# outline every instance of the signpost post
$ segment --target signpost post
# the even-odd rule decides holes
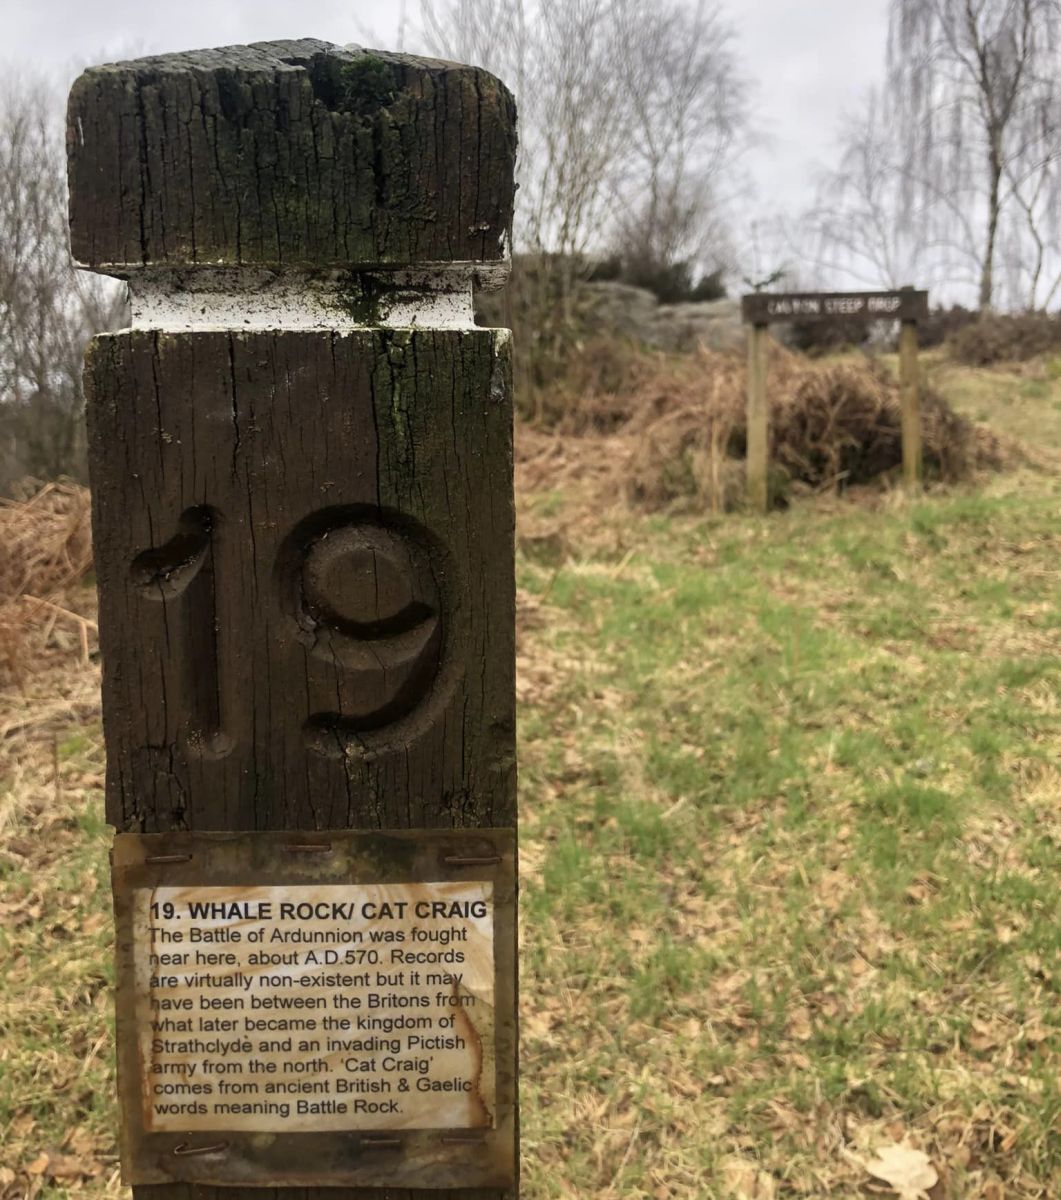
[[[748,328],[748,383],[746,417],[746,430],[747,492],[749,504],[758,512],[767,512],[769,507],[769,416],[767,394],[767,353],[769,336],[767,324],[753,323]]]
[[[749,503],[757,512],[769,511],[769,426],[767,390],[766,348],[769,324],[796,321],[858,321],[899,320],[901,324],[900,341],[900,376],[903,470],[905,486],[914,491],[921,483],[921,428],[918,361],[918,323],[928,315],[928,293],[908,287],[892,292],[828,293],[751,293],[742,298],[742,318],[749,327],[748,342],[749,361],[747,401],[747,494]]]
[[[515,830],[513,501],[508,332],[474,327],[471,286],[502,276],[513,203],[514,101],[494,76],[472,68],[303,40],[180,54],[89,69],[75,84],[68,109],[73,257],[88,268],[130,280],[133,328],[94,340],[86,365],[107,755],[107,815],[117,831],[113,859],[118,955],[118,1043],[124,1177],[142,1199],[163,1183],[174,1200],[206,1186],[323,1189],[410,1198],[426,1188],[498,1198],[516,1195]]]
[[[918,325],[916,319],[904,319],[900,326],[899,362],[901,398],[902,448],[904,483],[908,490],[913,491],[920,487],[922,476],[922,432],[918,356]]]

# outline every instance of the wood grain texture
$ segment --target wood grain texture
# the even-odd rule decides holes
[[[87,379],[106,736],[108,820],[121,831],[454,827],[514,825],[514,617],[511,419],[506,333],[483,331],[205,334],[125,333],[98,338],[90,353]],[[304,593],[311,563],[331,539],[354,536],[350,564],[356,589],[366,531],[394,561],[378,577],[391,579],[394,624],[334,620]],[[407,575],[411,601],[393,577]]]
[[[122,832],[513,828],[515,822],[512,410],[507,333],[498,331],[364,328],[355,332],[126,332],[95,339],[86,367],[107,767],[107,819]],[[83,264],[122,276],[140,267],[243,266],[339,273],[338,300],[357,294],[365,269],[502,260],[512,212],[516,117],[511,95],[493,76],[474,68],[300,40],[180,54],[90,69],[71,91],[68,128],[72,251]],[[186,1183],[136,1187],[136,1200],[228,1200],[233,1190]],[[270,1196],[333,1200],[351,1188],[237,1189],[241,1200]],[[355,1193],[424,1200],[438,1192],[387,1188]]]
[[[904,320],[901,327],[899,347],[900,357],[899,367],[900,379],[902,450],[904,485],[909,491],[917,491],[921,485],[923,467],[922,422],[918,354],[919,335],[917,322]]]
[[[497,331],[373,331],[350,333],[173,334],[130,332],[98,338],[90,350],[87,374],[107,766],[107,817],[120,831],[459,828],[515,825],[513,501],[508,335]],[[241,1200],[278,1196],[330,1200],[343,1194],[425,1200],[437,1191],[239,1189]],[[136,1200],[227,1200],[232,1190],[185,1184],[136,1187]],[[408,661],[416,665],[414,693],[387,707],[408,677]],[[365,650],[379,665],[365,669]]]
[[[744,323],[763,326],[778,322],[839,321],[861,320],[868,322],[893,319],[905,321],[924,321],[928,315],[928,292],[906,287],[895,291],[774,293],[760,292],[743,295],[741,305]]]
[[[392,266],[455,261],[495,261],[504,258],[514,196],[515,104],[505,85],[480,68],[303,40],[173,54],[90,68],[75,82],[68,107],[71,244],[75,259],[86,265],[234,265],[322,267]]]
[[[750,325],[747,332],[748,346],[748,378],[746,404],[746,489],[749,506],[755,511],[763,513],[769,511],[769,413],[767,373],[768,329],[763,325]]]

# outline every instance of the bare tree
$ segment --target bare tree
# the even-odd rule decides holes
[[[989,310],[995,301],[997,252],[1008,205],[1023,203],[1040,212],[1043,190],[1036,176],[1057,160],[1061,147],[1056,116],[1056,56],[1061,40],[1061,5],[1058,0],[892,0],[889,46],[889,88],[903,135],[907,206],[936,203],[937,223],[951,221],[957,211],[968,213],[970,204],[953,200],[963,195],[974,199],[983,230],[971,244],[979,268],[979,305]],[[941,195],[951,199],[944,214],[939,206]]]
[[[52,478],[62,474],[84,475],[82,367],[83,346],[94,333],[116,325],[125,307],[121,288],[75,271],[70,261],[66,221],[65,159],[58,99],[44,81],[10,78],[0,89],[0,484],[7,485],[20,473]]]
[[[583,256],[598,239],[609,218],[612,201],[613,164],[621,143],[624,113],[616,60],[613,0],[540,0],[532,6],[517,0],[423,0],[422,15],[425,38],[435,53],[481,65],[502,77],[515,89],[520,107],[519,206],[516,248],[568,258]]]
[[[617,207],[616,228],[620,256],[658,270],[692,262],[716,267],[728,254],[722,192],[747,125],[747,89],[732,52],[732,34],[715,7],[702,0],[692,5],[661,3],[647,6],[635,0],[618,0],[615,6],[617,52],[628,109],[624,161],[619,167],[621,191],[630,201]]]
[[[1039,137],[1029,138],[1029,150],[1021,160],[1007,164],[1005,181],[1013,212],[1009,221],[1002,260],[1010,275],[1009,294],[1015,299],[1021,299],[1028,311],[1045,310],[1053,303],[1061,287],[1061,247],[1059,243],[1061,198],[1061,113],[1045,109],[1034,117],[1040,124]]]
[[[804,220],[804,245],[817,247],[811,256],[826,279],[844,277],[861,287],[897,288],[913,281],[929,286],[969,282],[969,246],[978,240],[958,194],[947,188],[932,188],[928,179],[913,200],[908,196],[909,168],[905,161],[901,136],[883,95],[871,90],[862,111],[847,119],[840,133],[838,165],[823,174],[819,182],[817,203]],[[933,211],[941,206],[947,210],[947,221],[938,230],[933,223]]]
[[[656,0],[651,6],[640,0],[421,0],[421,41],[434,53],[484,66],[504,79],[515,91],[520,108],[519,188],[514,236],[515,268],[507,296],[506,322],[522,326],[516,366],[518,394],[525,397],[562,365],[566,350],[580,331],[581,282],[591,272],[594,257],[630,245],[664,261],[723,244],[719,181],[744,124],[745,92],[730,49],[728,29],[708,1]]]
[[[599,242],[608,223],[612,201],[611,168],[620,143],[621,121],[619,81],[614,66],[614,24],[610,0],[421,0],[422,39],[433,53],[482,66],[504,79],[516,94],[520,112],[517,209],[513,245],[516,254],[512,280],[505,293],[505,323],[522,329],[515,360],[517,396],[526,404],[563,363],[566,349],[578,326],[577,284],[586,272],[587,253]]]
[[[731,32],[711,3],[662,0],[647,6],[642,0],[422,0],[423,39],[434,52],[480,64],[503,77],[515,89],[520,106],[520,193],[515,248],[577,259],[602,248],[627,224],[650,239],[664,258],[696,250],[702,225],[714,232],[719,213],[709,200],[746,126],[747,91],[731,50]]]

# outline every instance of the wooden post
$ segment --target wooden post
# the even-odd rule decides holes
[[[344,1118],[259,1126],[254,1115],[217,1126],[208,1096],[193,1121],[154,1124],[137,1037],[149,999],[130,976],[119,1006],[124,1173],[134,1185],[169,1184],[167,1198],[231,1194],[230,1187],[305,1186],[304,1196],[421,1196],[424,1186],[495,1198],[515,1195],[514,911],[501,915],[506,838],[515,825],[513,511],[509,333],[473,326],[472,283],[503,271],[513,198],[515,104],[504,86],[481,69],[302,40],[172,55],[90,69],[74,84],[69,107],[71,246],[81,265],[131,281],[133,328],[94,340],[86,367],[107,762],[107,818],[118,831],[114,888],[120,917],[119,960],[131,974],[147,971],[134,928],[150,897],[196,887],[236,896],[244,925],[286,887],[325,888],[334,898],[364,881],[387,888],[479,886],[498,900],[491,937],[498,974],[496,1048],[476,1029],[477,1071],[460,1089],[479,1092],[496,1069],[496,1102],[463,1127],[442,1116],[405,1127]],[[360,1067],[396,1093],[405,1090],[394,1068]],[[182,936],[150,924],[147,945]],[[352,1006],[359,982],[339,987]]]
[[[768,331],[766,324],[753,323],[748,326],[748,376],[746,422],[747,427],[746,448],[746,482],[748,503],[756,512],[765,513],[769,510],[769,420],[767,390],[767,353]]]
[[[901,323],[900,338],[900,378],[902,449],[904,486],[912,492],[920,488],[922,476],[922,431],[918,355],[918,327],[916,321],[905,320]]]

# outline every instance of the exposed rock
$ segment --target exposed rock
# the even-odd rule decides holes
[[[595,332],[607,332],[645,342],[652,338],[656,319],[660,306],[655,296],[648,290],[618,282],[609,281],[583,284],[577,307],[583,312],[587,326]]]
[[[615,281],[582,283],[571,307],[581,330],[588,334],[615,335],[628,338],[650,348],[673,353],[692,353],[700,344],[711,351],[742,350],[746,344],[739,299],[727,298],[711,301],[660,305],[654,294],[646,289]],[[512,325],[520,339],[520,313],[506,307],[504,293],[476,293],[476,313],[479,323],[487,326]],[[786,345],[788,339],[787,326],[775,326],[772,331],[775,339]]]
[[[745,333],[741,320],[739,300],[726,298],[714,301],[659,306],[655,322],[656,335],[660,348],[678,351],[692,351],[700,343],[712,350],[723,350],[744,347]]]
[[[701,343],[712,351],[743,347],[745,337],[740,315],[740,302],[735,299],[660,305],[653,294],[647,290],[616,282],[584,284],[586,322],[595,331],[612,332],[633,338],[648,346],[670,352],[691,352]]]

